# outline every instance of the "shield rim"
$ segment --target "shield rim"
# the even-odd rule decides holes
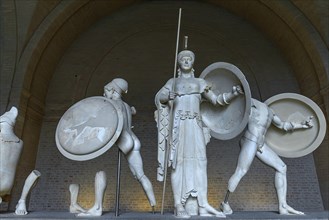
[[[120,136],[123,126],[123,115],[116,103],[114,102],[110,99],[100,96],[93,96],[81,100],[76,103],[69,108],[65,112],[59,121],[57,125],[55,136],[55,139],[56,145],[61,154],[67,158],[76,161],[85,161],[90,160],[102,155],[112,147]],[[65,150],[61,145],[58,136],[59,125],[61,121],[63,116],[71,109],[72,109],[77,106],[81,102],[90,99],[99,99],[104,100],[111,103],[113,105],[117,112],[118,116],[118,125],[115,133],[112,137],[104,146],[97,150],[93,152],[88,154],[80,155],[73,154]]]
[[[245,99],[246,101],[246,110],[245,112],[242,120],[239,127],[233,132],[222,134],[215,131],[205,123],[205,124],[211,131],[211,136],[219,140],[228,140],[232,139],[236,137],[243,132],[248,123],[251,107],[251,92],[248,81],[247,81],[245,76],[239,68],[234,65],[230,63],[224,62],[216,62],[211,64],[203,70],[201,74],[200,73],[200,78],[202,78],[206,80],[207,81],[205,78],[209,73],[216,69],[225,69],[231,71],[240,81],[243,87]]]
[[[296,158],[301,157],[307,155],[311,153],[320,146],[325,136],[326,132],[326,122],[325,117],[321,109],[320,108],[314,101],[307,97],[296,93],[282,93],[273,96],[268,99],[263,103],[267,104],[270,107],[271,104],[275,102],[280,100],[289,98],[290,99],[294,99],[302,102],[311,107],[311,109],[315,112],[317,119],[319,122],[319,129],[318,134],[314,142],[307,147],[306,149],[302,149],[299,151],[294,151],[287,154],[286,153],[288,152],[283,152],[272,146],[267,143],[266,138],[265,140],[266,144],[274,151],[280,156],[287,158]]]

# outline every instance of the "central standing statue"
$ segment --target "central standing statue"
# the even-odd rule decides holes
[[[209,205],[207,197],[207,168],[206,145],[210,139],[209,129],[203,126],[201,118],[200,105],[203,99],[205,99],[214,105],[224,106],[229,104],[234,98],[243,92],[241,86],[233,86],[232,91],[216,95],[212,90],[204,78],[195,78],[193,66],[195,58],[194,52],[187,50],[183,50],[177,55],[178,69],[178,77],[170,79],[160,90],[156,95],[155,100],[157,107],[156,119],[158,124],[159,138],[159,156],[163,155],[164,144],[167,139],[167,135],[171,132],[169,140],[170,143],[168,165],[172,167],[171,178],[172,188],[174,196],[175,216],[181,218],[189,218],[190,214],[187,211],[185,206],[188,199],[193,198],[197,200],[198,208],[198,212],[200,216],[209,216],[226,217],[223,213]],[[162,181],[164,174],[164,168],[167,163],[160,159],[158,171],[158,180]],[[172,114],[168,114],[171,109]]]

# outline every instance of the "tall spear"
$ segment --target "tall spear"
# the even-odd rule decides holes
[[[167,144],[167,147],[165,148],[164,175],[163,191],[162,196],[161,215],[165,214],[164,213],[163,211],[164,209],[164,202],[166,187],[167,172],[168,166],[168,162],[170,147],[171,142],[172,144],[172,132],[173,120],[172,122],[173,116],[173,104],[170,110],[169,121],[169,132]],[[175,83],[177,68],[177,59],[179,40],[180,31],[181,15],[181,8],[179,8],[178,25],[177,31],[176,46],[175,54],[174,71],[173,81],[172,88],[171,92],[172,91],[174,92],[175,87]]]

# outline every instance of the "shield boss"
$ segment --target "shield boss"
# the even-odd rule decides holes
[[[113,146],[113,145],[121,134],[123,123],[123,119],[121,107],[115,101],[99,96],[95,96],[84,99],[76,103],[65,112],[58,124],[55,137],[57,146],[60,152],[66,157],[73,160],[82,161],[92,159],[101,155]]]
[[[242,132],[247,125],[251,106],[251,94],[249,85],[244,75],[237,67],[232,64],[224,62],[217,62],[210,65],[201,73],[200,77],[205,79],[213,92],[217,95],[225,93],[231,92],[233,86],[238,85],[242,86],[244,94],[236,97],[226,106],[215,106],[208,102],[203,102],[201,105],[201,110],[202,120],[207,127],[211,129],[211,136],[220,140],[228,140],[234,138]]]
[[[324,138],[326,130],[326,121],[324,115],[319,107],[310,99],[301,95],[293,93],[283,93],[274,96],[265,101],[265,102],[275,113],[281,120],[286,121],[299,123],[307,119],[308,116],[313,116],[312,123],[313,121],[313,127],[308,129],[299,129],[292,132],[286,132],[273,126],[268,129],[265,140],[266,144],[280,156],[290,158],[295,158],[304,156],[314,151],[321,143]]]

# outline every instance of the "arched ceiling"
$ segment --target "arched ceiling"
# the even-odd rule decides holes
[[[95,22],[101,18],[117,11],[125,7],[137,4],[143,4],[144,1],[85,1],[39,1],[35,7],[36,9],[31,24],[30,24],[27,37],[31,36],[27,41],[20,58],[17,69],[18,74],[24,76],[23,93],[23,102],[26,103],[26,97],[30,100],[29,105],[42,115],[47,89],[57,64],[61,58],[64,52],[78,36]],[[250,21],[276,43],[285,57],[290,63],[292,67],[300,86],[302,93],[312,98],[320,104],[324,101],[322,97],[328,90],[328,51],[326,45],[321,36],[322,32],[318,32],[312,24],[296,6],[293,1],[210,1],[204,1],[216,6],[223,7]],[[35,86],[41,82],[44,86]]]

